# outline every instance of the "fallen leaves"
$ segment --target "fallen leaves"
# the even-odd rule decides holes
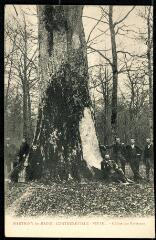
[[[26,189],[31,187],[33,189],[32,194],[25,198],[20,202],[20,206],[16,210],[16,215],[21,216],[29,216],[52,215],[98,215],[108,215],[120,217],[121,216],[141,216],[154,215],[154,186],[150,183],[146,183],[125,185],[121,184],[114,183],[96,182],[87,182],[82,184],[80,183],[71,181],[66,183],[57,183],[51,182],[46,184],[46,183],[33,182],[25,184],[18,183],[16,184],[11,184],[8,186],[6,199],[7,205],[16,208],[14,205],[15,200],[21,196],[26,190]]]

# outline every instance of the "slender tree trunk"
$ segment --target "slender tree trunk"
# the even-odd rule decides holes
[[[35,175],[36,161],[39,161],[44,170],[42,176],[46,172],[50,172],[51,177],[62,176],[62,171],[67,178],[71,176],[75,179],[79,179],[81,175],[81,167],[86,164],[91,171],[92,167],[100,168],[100,163],[102,159],[99,148],[93,118],[93,114],[88,87],[88,71],[86,45],[82,21],[82,6],[55,6],[41,5],[38,7],[39,27],[39,46],[42,88],[41,89],[41,97],[39,109],[37,125],[33,142],[33,146],[30,152],[29,161],[32,168],[32,179]]]
[[[105,86],[105,112],[106,124],[107,125],[105,126],[107,130],[108,128],[108,115],[109,101],[109,84],[108,75],[108,71],[105,67],[105,84],[104,82]],[[106,142],[108,145],[109,140],[108,135],[108,129],[107,132],[105,140],[105,144]]]
[[[31,143],[33,135],[32,132],[32,127],[31,112],[31,99],[30,95],[29,80],[27,83],[27,106],[28,104],[27,109],[27,114],[28,128],[28,133],[27,131],[28,138],[28,142]]]
[[[28,113],[27,107],[28,109],[27,102],[27,93],[25,83],[23,86],[23,137],[27,138],[28,127],[27,124],[28,120],[27,122],[27,111]]]
[[[31,102],[30,95],[29,84],[27,78],[25,78],[25,80],[23,82],[23,135],[27,140],[28,143],[30,143],[32,138],[32,130],[31,113]]]
[[[28,143],[32,142],[31,141],[32,135],[31,118],[31,104],[30,93],[29,80],[27,74],[27,63],[28,47],[27,28],[26,21],[24,17],[24,34],[23,38],[24,42],[24,53],[23,70],[23,79],[22,83],[23,87],[23,135],[27,140]]]
[[[104,119],[103,123],[104,127],[104,136],[103,140],[105,144],[106,142],[106,136],[107,138],[106,134],[106,130],[107,128],[106,123],[107,125],[106,116],[106,106],[107,108],[106,103],[106,83],[107,79],[106,81],[106,75],[105,75],[103,80],[101,70],[100,71],[100,79],[102,91],[103,99],[103,103],[104,115]]]
[[[151,34],[150,17],[151,12],[151,8],[150,6],[148,10],[147,25],[148,30],[147,43],[147,53],[148,65],[148,69],[149,85],[149,110],[150,108],[149,114],[149,118],[150,134],[150,138],[153,139],[153,94],[152,87],[153,89],[152,78],[152,66],[151,59],[152,59],[151,55],[152,45]]]
[[[129,77],[131,84],[131,95],[130,108],[129,113],[130,111],[130,120],[133,121],[134,121],[134,117],[135,105],[134,103],[135,99],[135,93],[134,84],[130,77],[129,75]]]
[[[94,94],[93,93],[93,98],[92,102],[93,112],[95,123],[96,126],[96,113],[95,115],[96,109],[96,102]]]
[[[111,37],[112,53],[112,63],[113,81],[112,98],[112,110],[111,121],[113,137],[117,135],[117,100],[118,76],[117,59],[116,42],[115,36],[115,32],[113,20],[113,6],[109,6],[109,25]]]

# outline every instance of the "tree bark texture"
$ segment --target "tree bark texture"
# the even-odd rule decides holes
[[[117,56],[116,45],[115,32],[113,20],[113,6],[109,6],[109,25],[111,37],[112,53],[112,64],[113,80],[112,97],[112,112],[111,119],[112,131],[114,136],[117,135],[117,99],[118,81],[118,71]]]
[[[25,137],[26,138],[28,143],[30,143],[32,139],[32,130],[31,113],[31,106],[30,91],[29,80],[27,74],[28,76],[28,63],[27,59],[28,51],[28,38],[27,27],[26,22],[24,17],[24,27],[23,36],[24,46],[23,63],[23,71],[20,77],[21,77],[23,94],[23,137]]]
[[[148,31],[147,38],[147,53],[148,69],[149,86],[149,116],[150,138],[153,140],[153,92],[152,75],[152,65],[151,61],[152,57],[151,55],[152,47],[151,30],[150,22],[151,8],[150,6],[148,10],[147,23],[147,27]]]
[[[92,167],[100,168],[101,156],[96,135],[91,104],[88,87],[88,69],[86,47],[85,37],[82,22],[82,16],[83,6],[60,6],[40,5],[38,8],[39,30],[39,43],[40,65],[41,97],[39,107],[38,117],[35,134],[31,151],[30,150],[29,160],[32,171],[30,175],[33,178],[37,177],[35,171],[37,165],[40,166],[40,176],[46,173],[55,178],[66,179],[70,177],[77,179],[81,178],[83,168],[90,169],[88,173],[93,173]]]

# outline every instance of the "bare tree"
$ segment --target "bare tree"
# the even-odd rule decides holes
[[[120,72],[123,72],[123,68],[119,69],[118,62],[118,54],[121,51],[117,50],[116,41],[116,35],[120,34],[119,33],[119,30],[123,30],[124,25],[121,25],[133,10],[135,8],[133,7],[125,14],[118,20],[114,21],[113,18],[113,6],[109,6],[108,9],[103,8],[105,7],[100,7],[102,11],[102,15],[104,19],[105,18],[106,21],[103,23],[108,25],[108,29],[107,29],[104,31],[101,30],[103,35],[104,34],[108,31],[109,28],[111,41],[112,60],[102,52],[107,50],[106,49],[102,50],[96,49],[91,46],[91,44],[87,47],[90,49],[99,53],[101,57],[103,57],[110,65],[112,69],[113,86],[112,91],[112,112],[111,116],[112,132],[113,136],[116,136],[117,134],[118,125],[117,122],[117,110],[118,90],[118,76]],[[98,22],[98,24],[100,20],[102,22],[101,18]]]
[[[152,10],[151,6],[149,7],[147,7],[147,15],[146,19],[147,29],[147,53],[148,69],[149,87],[149,105],[150,111],[149,118],[150,132],[150,136],[152,140],[153,138],[153,86],[152,75],[153,77],[152,68],[152,40],[153,42],[152,33]]]
[[[16,84],[20,82],[20,85],[22,89],[23,95],[23,136],[27,138],[29,143],[31,141],[32,135],[32,128],[31,123],[32,125],[31,116],[31,102],[30,91],[32,86],[38,81],[37,72],[37,56],[38,58],[37,52],[37,48],[36,44],[32,43],[35,37],[32,30],[26,21],[24,13],[22,11],[22,17],[19,19],[23,20],[19,23],[18,18],[13,17],[13,24],[11,23],[8,24],[8,37],[13,49],[10,61],[10,68],[8,84],[9,85],[11,81],[11,78],[15,85]],[[16,40],[15,38],[16,35]],[[7,98],[7,93],[6,96]]]
[[[109,140],[110,140],[109,136],[110,134],[108,131],[108,122],[110,121],[109,116],[110,115],[109,112],[111,100],[110,95],[111,97],[112,85],[111,83],[112,77],[108,72],[108,68],[109,69],[107,65],[105,66],[101,66],[98,71],[98,73],[95,79],[94,78],[95,83],[94,85],[95,91],[96,91],[102,95],[103,105],[102,103],[104,113],[103,114],[104,118],[103,119],[103,125],[104,131],[103,133],[104,137],[103,141],[108,144]]]
[[[4,57],[5,65],[5,72],[7,75],[8,76],[7,81],[7,86],[5,90],[6,90],[5,93],[5,113],[7,110],[8,102],[8,98],[9,92],[12,76],[13,60],[13,55],[16,49],[15,43],[17,35],[16,31],[12,36],[13,40],[12,44],[11,49],[10,51],[6,53],[6,51],[4,52],[5,54],[5,59]],[[11,34],[7,31],[9,31],[8,27],[8,23],[7,22],[5,29],[5,44],[7,41],[8,35]]]
[[[129,130],[130,134],[136,136],[136,138],[138,138],[137,135],[140,118],[141,118],[143,110],[148,98],[148,91],[146,85],[146,78],[140,66],[140,59],[138,59],[139,63],[138,65],[137,62],[132,60],[128,67],[128,64],[126,59],[126,55],[125,57],[125,63],[127,71],[127,79],[126,83],[125,83],[128,89],[130,89],[130,93],[129,110]],[[136,65],[138,67],[133,67]]]
[[[141,61],[142,59],[142,68],[144,68],[144,75],[148,77],[148,84],[149,102],[149,120],[150,134],[150,138],[153,139],[153,68],[152,63],[153,65],[152,57],[153,57],[152,53],[153,47],[153,19],[152,6],[147,6],[145,7],[139,11],[138,16],[140,16],[143,20],[145,24],[145,26],[143,29],[139,29],[139,34],[136,34],[136,38],[140,40],[144,43],[146,47],[146,51],[142,56]]]

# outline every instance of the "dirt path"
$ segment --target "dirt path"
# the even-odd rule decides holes
[[[6,209],[6,213],[7,213],[12,216],[15,216],[18,211],[19,207],[20,209],[20,204],[23,203],[21,202],[31,196],[35,190],[36,189],[32,186],[28,186],[25,190],[23,194],[18,198]]]

